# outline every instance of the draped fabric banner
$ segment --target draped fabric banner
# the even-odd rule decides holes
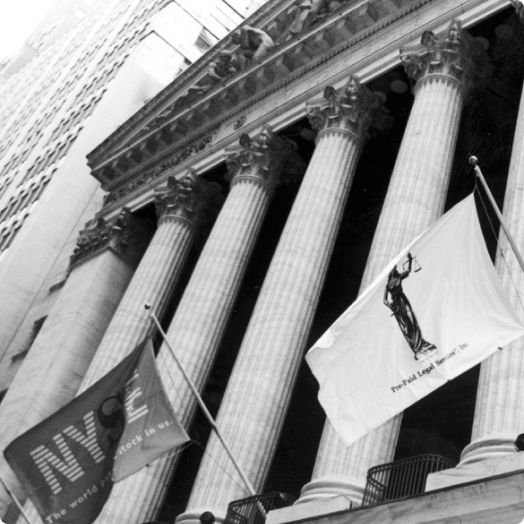
[[[506,297],[487,251],[478,220],[473,193],[454,207],[391,262],[345,313],[336,321],[308,352],[306,359],[320,385],[319,400],[334,428],[346,444],[350,444],[442,385],[485,359],[496,351],[524,334],[524,327]]]
[[[188,441],[188,436],[176,419],[164,391],[157,371],[151,343],[145,340],[127,357],[106,375],[69,404],[12,442],[4,451],[4,455],[46,524],[89,524],[95,520],[109,496],[114,482],[129,476],[168,451]]]

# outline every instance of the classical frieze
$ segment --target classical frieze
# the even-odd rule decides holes
[[[70,268],[94,256],[107,248],[111,248],[122,256],[132,265],[136,265],[141,257],[150,240],[153,228],[151,224],[145,221],[137,219],[127,208],[123,208],[121,212],[113,222],[109,222],[100,217],[94,224],[89,224],[79,234],[76,247],[70,260]]]
[[[374,2],[313,2],[297,2],[277,13],[277,18],[261,21],[257,30],[248,19],[242,31],[219,45],[214,52],[207,55],[160,94],[116,133],[89,155],[89,163],[95,168],[93,175],[106,184],[116,181],[124,176],[124,170],[115,169],[117,161],[102,167],[102,157],[111,147],[111,142],[127,132],[133,137],[128,139],[133,149],[139,148],[144,155],[143,162],[170,143],[183,143],[197,124],[202,131],[209,123],[216,124],[239,112],[262,96],[294,80],[358,41],[361,35],[368,36],[375,31],[418,6],[426,4],[431,0],[378,0]],[[297,28],[301,28],[300,38],[288,37]],[[128,150],[122,149],[121,157]],[[133,127],[141,130],[133,132]]]
[[[289,140],[284,139],[273,132],[270,126],[266,125],[258,136],[253,139],[246,134],[242,134],[238,145],[226,149],[226,161],[229,173],[233,184],[238,182],[242,179],[248,178],[252,180],[267,184],[272,188],[278,184],[294,182],[301,177],[305,170],[305,165],[300,159],[295,150],[297,146]]]
[[[191,158],[208,147],[212,142],[216,133],[206,133],[202,139],[190,145],[171,154],[165,158],[161,158],[156,162],[137,172],[123,182],[113,186],[104,201],[104,207],[112,204],[123,198],[154,180],[164,175],[168,170],[173,168],[185,161]]]
[[[307,115],[313,128],[318,132],[328,129],[341,129],[351,132],[359,139],[365,137],[370,126],[374,121],[383,125],[387,117],[383,104],[383,98],[378,94],[372,92],[366,87],[362,85],[356,76],[351,76],[346,85],[339,92],[330,86],[326,87],[322,99],[313,100],[307,103],[306,108]]]
[[[467,88],[471,83],[487,77],[491,71],[491,67],[485,54],[481,43],[473,38],[467,31],[462,30],[460,20],[453,20],[443,34],[438,36],[430,31],[425,31],[422,36],[420,45],[412,46],[401,49],[401,60],[408,75],[414,82],[418,83],[433,76],[447,77],[457,81]]]

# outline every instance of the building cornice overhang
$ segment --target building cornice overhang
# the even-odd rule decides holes
[[[224,42],[195,66],[195,72],[174,82],[163,91],[88,156],[95,175],[103,184],[104,188],[118,196],[112,200],[119,200],[118,191],[125,186],[133,191],[146,186],[158,175],[209,148],[215,140],[221,125],[292,83],[311,77],[314,71],[324,69],[327,62],[347,52],[396,22],[427,6],[449,4],[443,11],[441,23],[445,24],[451,19],[481,6],[483,11],[493,12],[509,5],[509,0],[492,0],[487,4],[480,0],[466,0],[461,5],[445,0],[376,0],[372,2],[360,0],[343,6],[322,21],[291,40],[280,45],[261,60],[225,80],[185,106],[180,104],[174,109],[169,109],[170,104],[174,106],[190,85],[224,47]],[[292,2],[272,1],[256,14],[259,21],[273,9],[278,17]],[[405,43],[415,38],[415,33],[400,36],[398,40]],[[314,89],[315,93],[323,87],[320,80]],[[482,13],[470,17],[472,24]],[[439,20],[435,20],[434,26],[439,26]],[[232,141],[236,135],[230,133]],[[130,185],[129,180],[138,181]],[[253,24],[253,17],[247,21]],[[156,174],[147,174],[156,170]],[[326,78],[332,81],[337,78]]]

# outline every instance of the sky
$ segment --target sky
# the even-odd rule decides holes
[[[0,58],[10,54],[22,44],[28,37],[32,31],[56,2],[56,0],[0,0]]]

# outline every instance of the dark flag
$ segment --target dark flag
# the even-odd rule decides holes
[[[69,404],[13,441],[4,451],[5,457],[46,524],[90,524],[97,518],[109,496],[114,482],[121,480],[137,471],[163,454],[189,440],[188,436],[176,419],[159,378],[150,341],[145,341],[111,371]]]

